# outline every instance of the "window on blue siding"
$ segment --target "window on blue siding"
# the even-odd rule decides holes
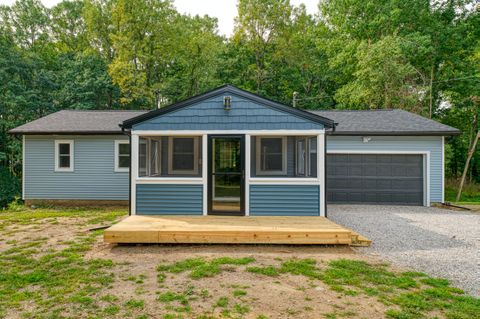
[[[316,137],[296,137],[296,147],[295,151],[296,155],[295,163],[296,171],[296,176],[316,177],[317,171],[317,162]]]
[[[258,174],[269,175],[286,175],[287,159],[287,141],[286,137],[259,137],[257,140],[257,155],[256,153],[257,172]]]
[[[62,172],[73,172],[73,140],[55,140],[55,171]]]
[[[252,137],[252,147],[251,151],[252,157],[252,162],[251,173],[253,177],[317,177],[317,138],[309,136],[273,136],[257,137]]]
[[[197,136],[190,137],[178,136],[170,136],[168,137],[141,137],[139,143],[139,152],[138,156],[139,164],[139,177],[170,177],[174,176],[191,177],[201,177],[201,139]]]

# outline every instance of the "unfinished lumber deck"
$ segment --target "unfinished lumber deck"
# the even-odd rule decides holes
[[[323,217],[261,217],[199,216],[145,216],[136,215],[128,217],[104,231],[104,241],[108,243],[177,243],[256,244],[342,244],[346,245],[359,244],[359,235]]]

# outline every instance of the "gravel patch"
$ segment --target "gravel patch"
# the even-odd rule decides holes
[[[450,279],[453,284],[473,295],[480,296],[480,214],[475,213],[455,211],[429,207],[387,206],[361,205],[328,205],[328,217],[334,221],[358,232],[373,241],[372,246],[367,248],[357,248],[359,252],[377,256],[400,266],[405,266],[431,275]]]

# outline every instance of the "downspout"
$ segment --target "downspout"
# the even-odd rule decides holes
[[[131,157],[132,151],[132,144],[131,135],[130,131],[126,131],[122,125],[120,125],[120,126],[122,130],[122,134],[127,135],[129,138],[130,152],[129,171],[129,179],[128,202],[128,215],[131,216],[131,191],[132,171],[132,155]]]
[[[327,192],[328,184],[327,186],[328,180],[327,175],[327,162],[328,158],[327,153],[327,135],[330,135],[335,132],[335,128],[338,123],[333,123],[332,130],[328,133],[330,134],[325,134],[324,143],[324,157],[325,155],[324,164],[324,170],[325,174],[324,179],[325,183],[324,184],[325,186],[323,192],[324,190],[324,195],[325,201],[324,206],[325,204],[325,217],[328,218],[328,213],[327,196]]]

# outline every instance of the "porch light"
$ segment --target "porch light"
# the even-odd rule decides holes
[[[362,137],[362,139],[363,143],[367,143],[370,142],[371,138],[372,137]]]
[[[224,108],[224,110],[230,110],[231,108],[231,96],[224,96],[223,102]]]

